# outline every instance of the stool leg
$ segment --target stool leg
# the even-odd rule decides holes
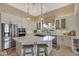
[[[25,47],[23,50],[23,56],[25,56]]]
[[[39,56],[39,48],[37,48],[37,56]]]
[[[32,56],[34,56],[34,52],[32,47],[31,52],[32,50]]]
[[[45,48],[45,56],[47,56],[48,55],[47,50],[47,48]]]

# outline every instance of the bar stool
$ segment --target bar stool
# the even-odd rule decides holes
[[[31,54],[33,57],[34,54],[33,49],[33,45],[23,45],[23,53],[24,57],[27,53],[27,55]],[[29,49],[31,51],[26,50]]]
[[[44,53],[45,56],[49,55],[47,53],[47,49],[48,45],[46,44],[37,44],[37,56],[42,56],[39,54]],[[42,51],[42,49],[43,49],[43,50]]]

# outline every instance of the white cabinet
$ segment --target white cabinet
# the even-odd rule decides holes
[[[63,36],[63,44],[66,46],[71,47],[71,37],[69,36]]]
[[[71,47],[72,42],[71,41],[71,37],[62,35],[58,36],[57,37],[57,44],[61,46],[64,46]]]
[[[61,36],[57,35],[57,45],[62,45],[62,43]]]

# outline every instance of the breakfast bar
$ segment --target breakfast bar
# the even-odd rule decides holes
[[[45,37],[31,35],[27,35],[22,37],[17,37],[13,39],[16,41],[16,51],[17,55],[18,55],[22,56],[23,54],[23,45],[27,45],[32,44],[34,45],[34,49],[33,49],[35,57],[37,54],[36,55],[37,49],[37,44],[47,44],[48,46],[47,51],[49,56],[50,54],[50,53],[52,50],[52,40],[56,37],[52,36],[43,36]]]

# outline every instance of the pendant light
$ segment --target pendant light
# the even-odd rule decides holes
[[[41,20],[43,20],[43,3],[41,3]]]
[[[27,20],[30,20],[29,9],[29,3],[27,3]]]
[[[41,31],[43,31],[43,19],[44,21],[43,14],[43,3],[41,3],[41,13],[40,17],[41,23]]]

